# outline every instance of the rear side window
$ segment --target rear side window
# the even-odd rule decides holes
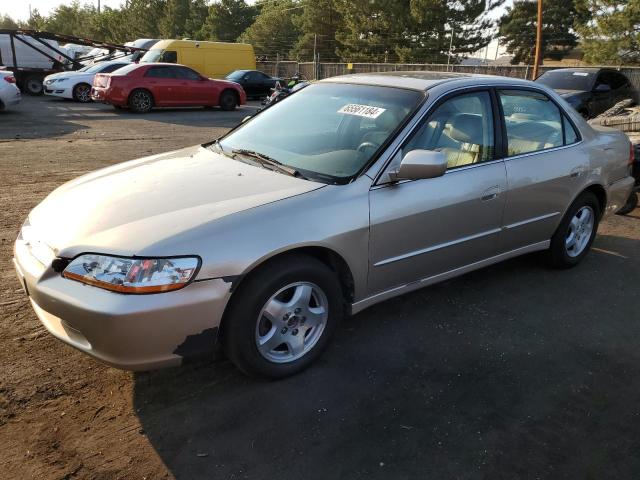
[[[173,68],[169,67],[152,67],[146,72],[145,77],[158,78],[172,78],[170,79],[176,78],[176,76]]]
[[[524,154],[561,146],[565,144],[563,129],[564,118],[560,110],[550,98],[543,94],[538,92],[519,90],[501,90],[499,95],[503,110],[506,129],[508,156],[512,156]]]
[[[579,138],[575,129],[571,123],[566,116],[563,116],[565,141],[564,142],[565,145],[569,145],[577,142]]]
[[[101,70],[101,73],[110,73],[123,67],[128,64],[121,63],[123,64],[112,64],[107,66]]]

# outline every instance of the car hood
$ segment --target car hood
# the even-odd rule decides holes
[[[90,73],[74,71],[63,71],[65,72],[60,72],[46,76],[44,80],[48,80],[62,78],[80,78],[84,76],[91,78],[96,74]]]
[[[122,255],[169,255],[192,254],[197,252],[165,251],[172,237],[231,214],[321,188],[324,184],[300,179],[234,160],[203,147],[198,146],[123,163],[85,175],[58,188],[30,213],[29,222],[40,240],[50,247],[57,256],[72,257],[83,252],[101,252]]]

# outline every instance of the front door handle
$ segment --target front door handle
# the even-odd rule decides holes
[[[481,201],[489,201],[494,199],[498,197],[501,192],[500,187],[498,186],[493,186],[484,191],[481,197]]]

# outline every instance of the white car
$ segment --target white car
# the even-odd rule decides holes
[[[12,71],[0,70],[0,110],[4,110],[8,107],[16,105],[21,101],[21,95],[20,91],[16,85],[16,80]]]
[[[45,77],[44,84],[44,91],[45,95],[53,96],[70,99],[85,103],[91,101],[90,93],[95,73],[110,73],[130,63],[123,60],[116,61],[110,61],[84,67],[81,70],[60,72]]]

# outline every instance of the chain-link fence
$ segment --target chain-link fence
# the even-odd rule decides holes
[[[314,64],[313,62],[301,63],[293,61],[284,61],[278,62],[269,61],[265,62],[257,62],[257,68],[270,75],[280,77],[290,77],[299,72],[309,79],[320,79],[353,73],[387,72],[394,71],[446,71],[464,73],[486,74],[520,78],[530,78],[532,73],[532,67],[521,65],[484,65],[476,66],[436,64],[406,64],[384,63],[320,63]],[[635,89],[640,90],[640,67],[609,67],[619,70],[628,77]],[[538,70],[542,73],[548,70],[556,69],[562,67],[547,67],[543,66]]]

